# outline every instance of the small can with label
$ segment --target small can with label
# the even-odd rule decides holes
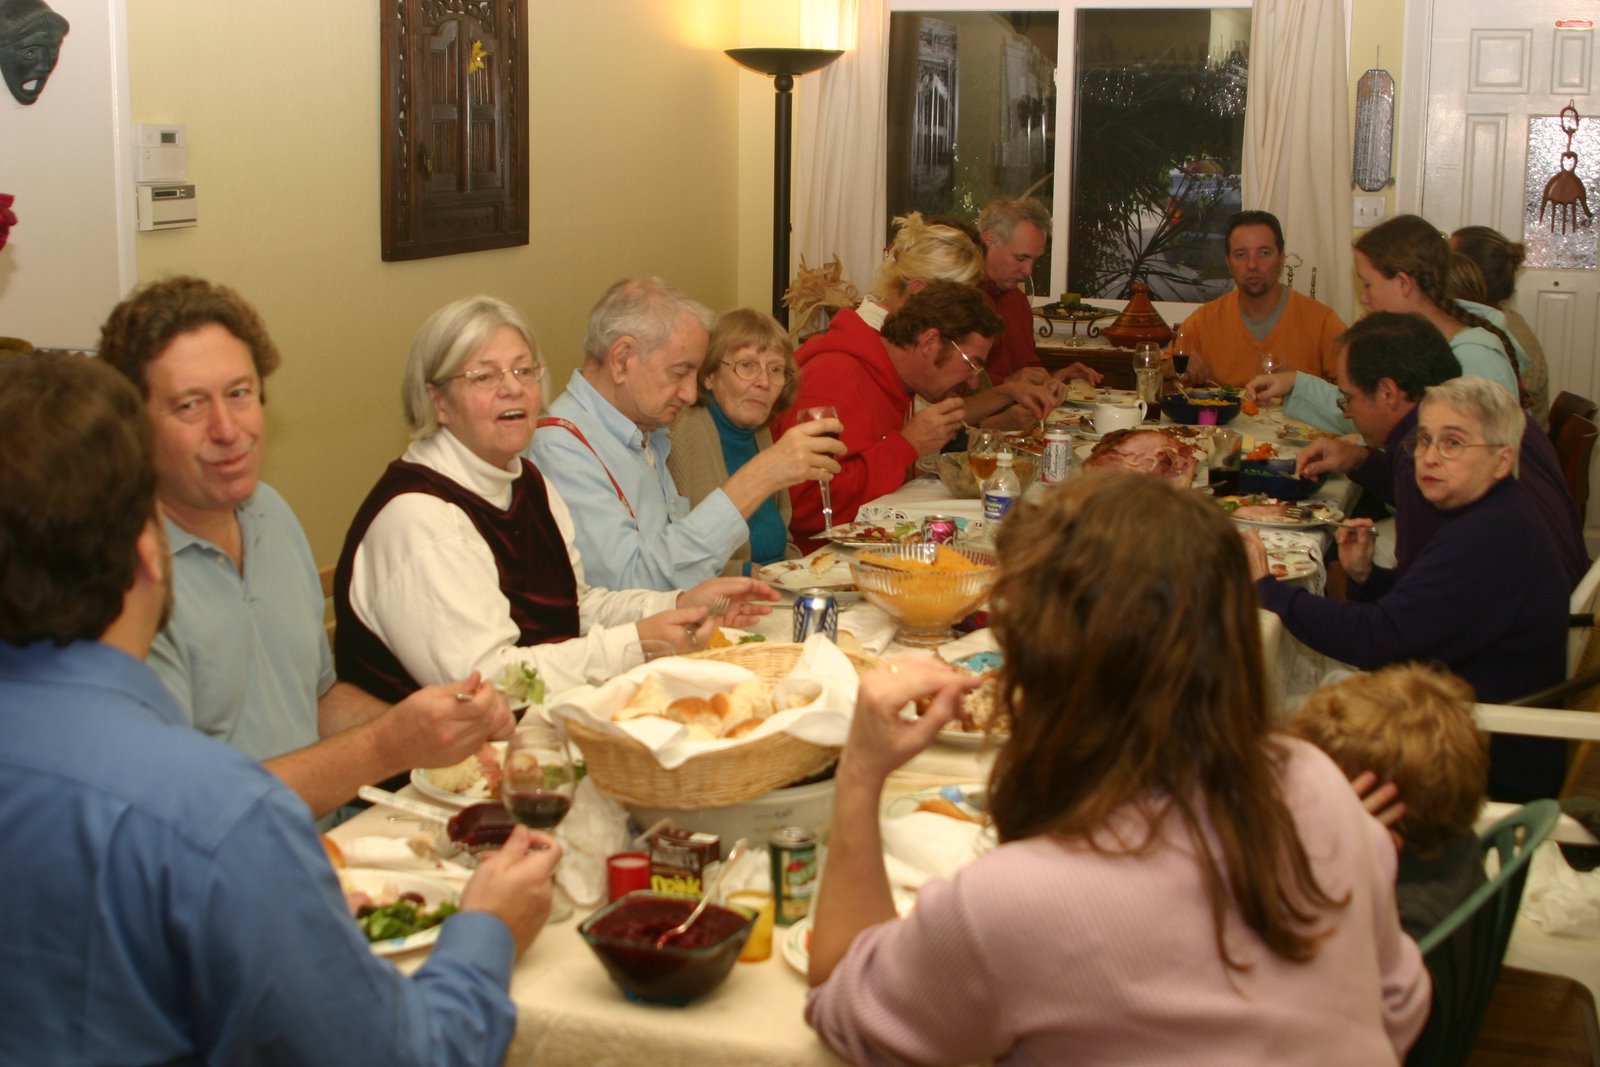
[[[770,840],[773,885],[776,901],[776,922],[784,926],[792,925],[809,915],[818,876],[818,835],[812,830],[802,827],[784,827],[774,832]]]
[[[1043,451],[1040,475],[1041,484],[1059,484],[1068,480],[1072,451],[1070,434],[1064,429],[1053,425],[1048,427],[1043,439]]]
[[[923,543],[944,544],[954,544],[958,531],[958,525],[954,517],[943,515],[929,515],[922,520],[921,535]]]
[[[837,641],[838,606],[834,595],[826,589],[814,588],[801,591],[796,597],[793,610],[793,641],[803,643],[812,633],[824,633],[830,640]]]

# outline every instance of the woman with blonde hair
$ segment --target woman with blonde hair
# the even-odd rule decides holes
[[[976,287],[984,276],[985,256],[981,246],[958,220],[931,218],[912,212],[894,219],[895,232],[867,296],[854,312],[867,327],[880,331],[886,318],[902,308],[909,297],[933,281],[948,281]],[[963,419],[969,425],[1004,429],[1025,427],[1045,418],[1064,398],[1065,387],[1039,366],[1022,370],[996,385],[981,377],[979,388],[965,399]],[[1079,363],[1061,373],[1096,380],[1100,375]]]
[[[957,1064],[991,1060],[1036,1063],[1397,1063],[1427,1016],[1428,986],[1416,945],[1400,933],[1393,895],[1395,848],[1329,759],[1308,744],[1273,732],[1257,616],[1244,549],[1228,518],[1205,500],[1155,479],[1110,473],[1085,477],[1019,509],[1001,528],[993,619],[1004,660],[996,693],[1012,733],[994,765],[987,804],[1000,845],[953,876],[921,887],[915,911],[897,921],[882,858],[877,805],[887,775],[930,743],[976,681],[932,660],[906,660],[864,678],[839,769],[828,869],[816,906],[807,1019],[828,1045],[851,1062]],[[1159,531],[1183,530],[1186,553],[1162,552]],[[900,711],[912,699],[927,707],[909,721]]]

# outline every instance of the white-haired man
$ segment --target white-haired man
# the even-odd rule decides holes
[[[665,461],[670,450],[669,426],[694,398],[714,319],[712,312],[657,277],[622,280],[611,287],[591,312],[585,339],[585,359],[524,453],[557,488],[574,517],[579,551],[590,583],[605,588],[685,589],[720,574],[735,550],[748,539],[747,517],[777,490],[841,469],[830,454],[844,450],[834,437],[842,428],[836,420],[818,420],[759,453],[693,509],[678,491]]]

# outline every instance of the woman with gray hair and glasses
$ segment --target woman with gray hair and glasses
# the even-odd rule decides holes
[[[520,453],[529,444],[540,402],[544,369],[532,331],[513,307],[482,295],[454,302],[430,316],[414,340],[404,377],[403,404],[414,439],[400,460],[392,462],[360,508],[347,535],[335,576],[336,662],[341,677],[391,702],[425,684],[456,677],[459,663],[493,680],[524,667],[536,668],[550,691],[609,677],[639,662],[641,640],[667,641],[682,652],[705,646],[715,623],[747,624],[761,608],[743,603],[775,598],[770,588],[746,579],[714,578],[688,591],[606,590],[587,584],[570,514],[559,494]],[[707,607],[720,595],[738,604],[727,619],[711,618]]]
[[[1403,444],[1413,455],[1418,491],[1440,513],[1440,526],[1403,574],[1374,565],[1371,520],[1353,519],[1337,531],[1339,559],[1351,581],[1349,601],[1330,600],[1269,577],[1259,538],[1246,537],[1262,605],[1281,616],[1289,632],[1312,649],[1365,670],[1411,661],[1440,663],[1473,685],[1479,702],[1503,703],[1552,686],[1565,678],[1568,582],[1546,523],[1519,486],[1515,473],[1525,419],[1516,398],[1501,385],[1476,376],[1456,378],[1428,388],[1419,406],[1417,432]],[[1492,740],[1489,795],[1496,800],[1520,802],[1558,792],[1565,773],[1564,745],[1559,741],[1499,735]]]

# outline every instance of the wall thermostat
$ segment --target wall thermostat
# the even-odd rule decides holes
[[[140,183],[181,183],[187,180],[186,126],[141,124],[136,126],[135,149],[135,180]]]
[[[147,231],[191,227],[198,225],[198,202],[195,186],[191,184],[145,184],[137,185],[138,230]]]

